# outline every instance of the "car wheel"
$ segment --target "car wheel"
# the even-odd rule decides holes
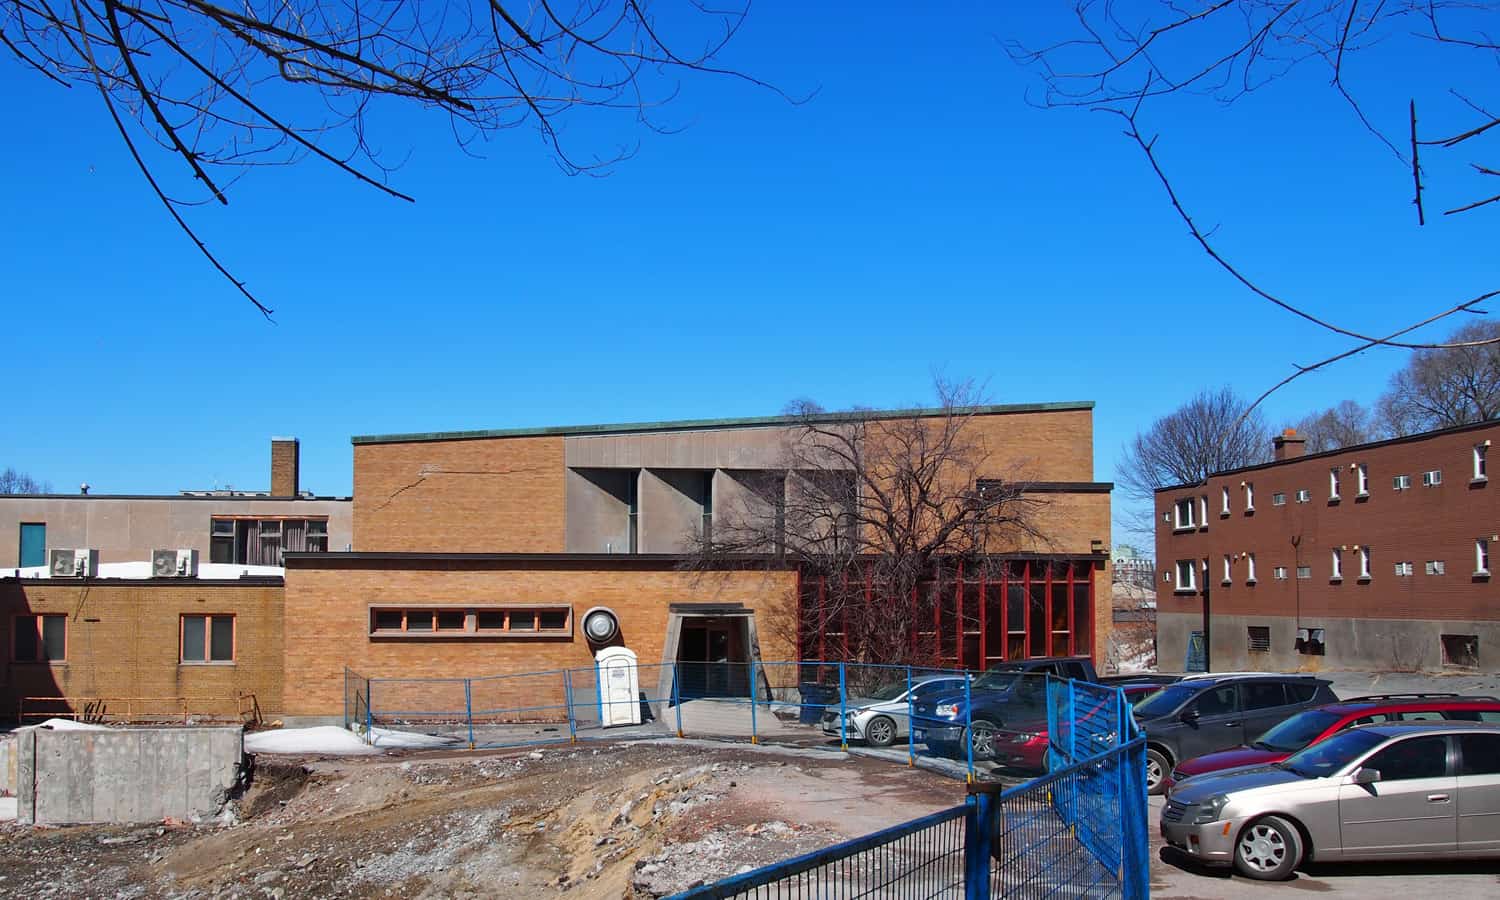
[[[1267,816],[1251,823],[1242,829],[1236,841],[1234,856],[1235,869],[1247,877],[1260,880],[1282,880],[1289,877],[1302,858],[1303,850],[1300,832],[1287,820],[1274,816]]]
[[[884,747],[892,745],[895,741],[897,736],[897,728],[894,720],[886,716],[876,716],[865,726],[865,737],[868,744],[872,746]]]
[[[1164,792],[1164,781],[1170,769],[1170,764],[1165,755],[1155,749],[1148,748],[1146,752],[1146,785],[1148,794],[1156,795]]]
[[[971,722],[969,729],[969,738],[974,760],[993,759],[996,754],[996,742],[1000,725],[981,719],[977,719]]]

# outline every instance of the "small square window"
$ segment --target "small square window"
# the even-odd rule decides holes
[[[1271,643],[1269,626],[1247,626],[1248,648],[1249,652],[1269,652]]]
[[[1283,506],[1286,502],[1286,496],[1284,492],[1275,492],[1272,496],[1272,500],[1273,506]]]
[[[436,612],[436,627],[438,631],[462,631],[466,629],[466,617],[464,612],[460,610],[445,610]]]
[[[537,627],[536,622],[536,612],[529,610],[511,610],[509,614],[508,631],[535,631]]]
[[[476,629],[481,630],[505,630],[505,612],[501,610],[477,610],[476,615]]]
[[[563,631],[567,629],[568,612],[560,610],[544,610],[538,614],[539,631]]]
[[[1177,501],[1174,506],[1174,527],[1179,530],[1191,529],[1196,527],[1195,510],[1195,504],[1193,498],[1189,497]]]
[[[1393,488],[1398,491],[1409,489],[1411,486],[1411,477],[1408,475],[1398,475],[1393,477]]]
[[[1479,668],[1479,643],[1477,634],[1442,634],[1440,638],[1442,651],[1442,662],[1443,666],[1470,669]]]
[[[402,610],[375,610],[374,615],[374,626],[376,631],[403,631],[404,616]]]
[[[235,658],[234,639],[234,627],[235,617],[231,615],[183,615],[181,621],[180,644],[180,661],[184,663],[206,663],[233,662]]]
[[[1311,579],[1311,566],[1300,566],[1296,568],[1297,579]]]
[[[1423,473],[1422,478],[1422,483],[1424,487],[1431,487],[1441,485],[1442,481],[1442,475],[1441,470],[1431,470]]]
[[[1413,564],[1409,561],[1402,561],[1394,563],[1394,571],[1397,576],[1410,576],[1413,572]]]
[[[1310,501],[1311,493],[1309,489],[1299,489],[1296,493],[1296,503],[1306,503]]]
[[[41,615],[21,615],[13,618],[13,634],[12,657],[15,662],[60,662],[66,660],[67,630],[67,616],[60,614],[45,614]]]
[[[1441,560],[1426,561],[1425,571],[1427,575],[1431,576],[1436,575],[1441,575],[1445,574],[1445,563]]]
[[[1273,578],[1276,580],[1287,580],[1287,568],[1283,566],[1273,567]]]
[[[427,632],[433,630],[435,613],[430,610],[407,610],[406,615],[406,631],[411,632]]]

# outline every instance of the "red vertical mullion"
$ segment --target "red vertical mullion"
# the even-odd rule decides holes
[[[987,612],[988,602],[987,579],[987,564],[981,568],[979,587],[979,647],[980,669],[987,668]]]
[[[964,572],[962,559],[959,559],[957,569],[957,576],[955,584],[955,627],[956,633],[955,656],[959,664],[959,668],[966,668],[963,613],[964,609]]]
[[[1068,565],[1068,578],[1066,602],[1067,624],[1069,633],[1068,638],[1068,655],[1076,655],[1076,648],[1074,622],[1074,576],[1076,563],[1070,561]]]
[[[826,576],[819,574],[818,589],[818,648],[820,661],[827,661],[826,648],[827,615],[826,602]]]
[[[940,665],[943,658],[941,644],[941,624],[940,617],[942,602],[941,590],[942,586],[940,572],[934,567],[934,580],[931,593],[934,598],[933,623],[934,645],[933,652],[935,661]]]
[[[1054,565],[1049,561],[1046,566],[1046,578],[1044,616],[1044,626],[1045,630],[1044,641],[1044,655],[1052,655],[1052,605]]]
[[[840,605],[840,612],[842,636],[842,650],[841,661],[847,663],[850,659],[849,649],[850,645],[850,622],[848,596],[848,573],[846,567],[841,573],[841,597],[844,598]]]
[[[1022,614],[1023,618],[1023,645],[1021,658],[1024,659],[1030,656],[1031,642],[1032,618],[1029,613],[1031,597],[1032,560],[1025,561],[1023,588],[1024,589]]]
[[[1009,582],[1012,571],[1010,562],[1006,561],[1002,570],[1002,586],[1000,610],[1001,632],[1001,651],[1000,655],[1002,660],[1007,660],[1009,648],[1008,641],[1008,608]]]

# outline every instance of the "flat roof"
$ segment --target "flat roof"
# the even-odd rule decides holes
[[[539,436],[601,435],[652,432],[667,432],[759,427],[796,424],[802,422],[821,423],[934,416],[944,414],[939,408],[912,408],[907,409],[831,412],[812,417],[789,415],[626,423],[574,425],[503,429],[405,433],[378,435],[356,435],[350,439],[353,445]],[[1043,412],[1090,410],[1095,406],[1094,401],[1061,401],[1045,403],[985,405],[956,408],[953,412],[963,415],[988,415]]]
[[[629,564],[645,566],[678,565],[694,561],[697,556],[680,553],[571,553],[561,552],[539,553],[368,551],[318,552],[290,551],[283,554],[285,568],[316,567],[320,563],[329,565],[356,562],[428,564],[441,563],[584,565]],[[1017,552],[990,554],[996,560],[1076,560],[1109,561],[1106,553],[1061,553]],[[772,564],[789,568],[797,564],[792,554],[781,560],[770,554],[734,554],[712,562],[709,568],[763,564]]]
[[[1500,419],[1491,419],[1484,421],[1359,444],[1280,460],[1273,459],[1265,462],[1235,468],[1213,471],[1206,478],[1215,478],[1291,464],[1378,449],[1383,447],[1437,438],[1448,435],[1500,425]],[[1154,493],[1179,490],[1204,483],[1200,481],[1167,485],[1154,489]]]
[[[241,494],[232,495],[200,493],[160,494],[116,494],[47,493],[43,494],[0,494],[0,500],[20,499],[39,500],[120,500],[215,501],[227,503],[244,502],[352,502],[352,497],[313,495],[291,496],[253,496]]]

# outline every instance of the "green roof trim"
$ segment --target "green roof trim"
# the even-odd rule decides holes
[[[427,432],[353,436],[350,442],[355,445],[542,436],[575,436],[745,428],[795,424],[806,420],[802,416],[774,416],[603,424],[441,432]],[[956,408],[954,412],[965,415],[993,415],[1023,413],[1089,410],[1095,407],[1094,401],[1062,401],[1045,403],[988,405]],[[832,412],[816,417],[810,421],[831,423],[845,420],[888,419],[939,415],[937,408],[914,408],[910,409]]]

